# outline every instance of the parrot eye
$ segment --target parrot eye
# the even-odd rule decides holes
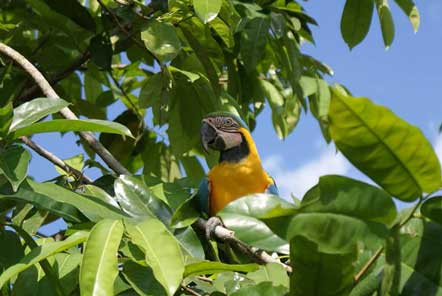
[[[230,126],[233,125],[233,120],[229,118],[226,120],[226,124]]]

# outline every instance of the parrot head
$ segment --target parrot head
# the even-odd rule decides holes
[[[201,130],[201,142],[204,149],[207,153],[209,148],[221,152],[229,150],[236,147],[240,147],[244,140],[241,130],[247,129],[247,128],[243,121],[237,116],[233,114],[224,112],[218,112],[209,114],[203,118]]]

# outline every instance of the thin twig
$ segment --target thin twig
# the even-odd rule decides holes
[[[190,294],[196,296],[203,296],[192,289],[188,287],[185,284],[181,284],[182,289],[183,289]]]
[[[63,170],[67,173],[73,175],[77,179],[82,181],[82,183],[89,184],[93,182],[92,180],[81,172],[72,167],[67,164],[62,160],[52,153],[33,141],[29,137],[23,136],[19,139],[37,153],[51,162]]]
[[[127,30],[125,26],[121,24],[119,20],[117,15],[102,2],[102,0],[97,0],[101,7],[110,15],[114,22],[120,29],[123,32],[133,41],[140,47],[144,49],[145,49],[145,47],[143,43],[142,43],[137,39],[133,37],[132,33]]]
[[[21,66],[26,72],[32,76],[32,77],[42,90],[43,92],[48,98],[55,99],[60,98],[48,82],[33,64],[30,63],[24,56],[5,44],[0,42],[0,52],[8,56]],[[130,174],[130,173],[95,137],[91,132],[79,132],[80,135],[88,144],[103,160],[112,170],[119,174]],[[67,119],[77,120],[78,118],[69,108],[65,107],[60,111],[61,115]]]
[[[271,263],[276,263],[281,264],[285,268],[287,272],[292,272],[292,267],[281,262],[280,260],[276,259],[263,250],[248,245],[236,238],[233,231],[228,229],[221,226],[217,226],[214,231],[214,236],[221,241],[230,243],[234,247],[241,252],[245,254],[251,258],[256,262],[260,264]],[[199,218],[195,223],[196,227],[204,231],[206,228],[207,221],[201,218]]]
[[[354,285],[356,285],[360,280],[363,276],[368,270],[376,261],[382,253],[384,249],[384,247],[383,246],[379,248],[375,253],[366,263],[361,269],[354,277]]]

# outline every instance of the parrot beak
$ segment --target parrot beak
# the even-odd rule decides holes
[[[204,120],[203,120],[201,129],[200,130],[201,137],[201,141],[203,148],[206,153],[209,153],[208,149],[210,148],[208,147],[214,144],[217,137],[217,133],[216,129],[209,124],[209,123]]]

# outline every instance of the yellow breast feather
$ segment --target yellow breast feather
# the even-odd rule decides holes
[[[262,168],[261,162],[255,145],[249,132],[242,127],[240,130],[247,142],[249,147],[249,156],[238,162],[223,162],[212,168],[208,175],[211,186],[210,190],[209,205],[210,214],[214,215],[223,208],[230,202],[240,197],[250,194],[264,192],[273,181]]]

